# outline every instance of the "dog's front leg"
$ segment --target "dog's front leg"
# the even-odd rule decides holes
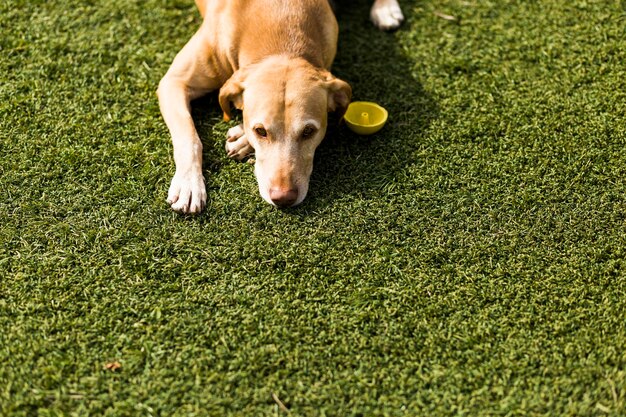
[[[189,107],[190,97],[184,85],[175,81],[165,79],[160,83],[159,96],[161,111],[171,134],[174,151],[174,156],[176,171],[170,186],[167,200],[173,210],[184,213],[197,213],[204,209],[206,202],[206,189],[202,169],[202,144],[194,126]]]
[[[161,112],[171,134],[174,151],[174,156],[176,171],[170,186],[167,200],[173,210],[183,213],[198,213],[203,210],[206,204],[206,189],[202,169],[202,144],[193,122],[190,104],[191,100],[197,98],[218,87],[215,77],[211,76],[211,71],[207,66],[209,49],[204,41],[199,31],[177,55],[172,65],[159,84],[158,95]]]

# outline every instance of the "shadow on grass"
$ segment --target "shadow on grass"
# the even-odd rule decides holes
[[[422,86],[413,72],[414,63],[405,55],[395,33],[380,32],[369,20],[370,0],[352,0],[338,3],[337,13],[340,29],[338,52],[333,67],[333,74],[347,81],[353,87],[353,101],[375,101],[389,110],[389,120],[381,131],[371,136],[357,136],[331,116],[326,137],[316,152],[314,167],[307,199],[300,206],[285,211],[293,215],[305,215],[309,211],[327,206],[344,195],[356,195],[360,198],[376,198],[384,194],[385,189],[412,160],[413,152],[419,145],[422,135],[438,112],[436,104]],[[218,172],[224,163],[224,151],[222,138],[216,143],[211,137],[211,129],[222,117],[217,100],[217,92],[193,102],[193,116],[204,145],[204,170],[209,172],[207,186],[211,184],[210,177]],[[405,10],[406,17],[410,19],[409,10]]]
[[[352,84],[354,101],[374,101],[384,106],[389,112],[388,122],[380,132],[371,136],[359,136],[351,132],[345,125],[329,124],[328,132],[324,141],[317,151],[309,194],[302,207],[306,209],[313,209],[325,206],[345,195],[357,195],[361,198],[377,197],[412,160],[411,160],[424,132],[438,113],[436,104],[413,73],[414,63],[405,55],[395,33],[380,32],[369,22],[369,9],[372,1],[360,0],[339,3],[337,15],[340,26],[338,54],[333,67],[333,73]],[[406,17],[410,20],[410,10],[404,10]]]

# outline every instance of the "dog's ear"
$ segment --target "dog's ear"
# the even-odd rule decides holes
[[[244,109],[243,108],[244,76],[243,71],[239,70],[233,74],[220,89],[219,96],[219,103],[224,113],[224,121],[229,121],[232,119],[231,104],[236,108],[240,110]]]
[[[352,89],[348,83],[329,74],[331,76],[326,79],[326,87],[328,91],[328,110],[336,113],[340,119],[343,117],[352,98]]]

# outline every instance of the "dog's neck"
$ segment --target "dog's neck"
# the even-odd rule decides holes
[[[320,49],[307,44],[310,40],[302,39],[290,39],[288,42],[282,43],[273,42],[253,48],[248,48],[240,50],[238,60],[239,66],[242,67],[268,60],[282,61],[287,60],[303,60],[318,68],[325,68],[326,65],[323,53]]]
[[[329,69],[336,51],[337,35],[337,26],[331,11],[330,19],[324,12],[324,5],[328,11],[328,5],[315,1],[306,1],[297,7],[290,7],[286,1],[282,7],[276,7],[271,14],[254,10],[256,3],[251,3],[244,9],[248,16],[263,16],[263,19],[247,17],[250,24],[243,25],[233,33],[233,41],[237,46],[237,61],[241,67],[261,60],[266,57],[280,55],[296,58],[301,58],[320,68]]]

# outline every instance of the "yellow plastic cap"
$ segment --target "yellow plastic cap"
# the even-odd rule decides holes
[[[379,105],[372,102],[359,101],[350,103],[344,117],[344,119],[348,127],[354,132],[360,135],[370,135],[380,130],[386,122],[388,117],[388,113],[386,109]]]

